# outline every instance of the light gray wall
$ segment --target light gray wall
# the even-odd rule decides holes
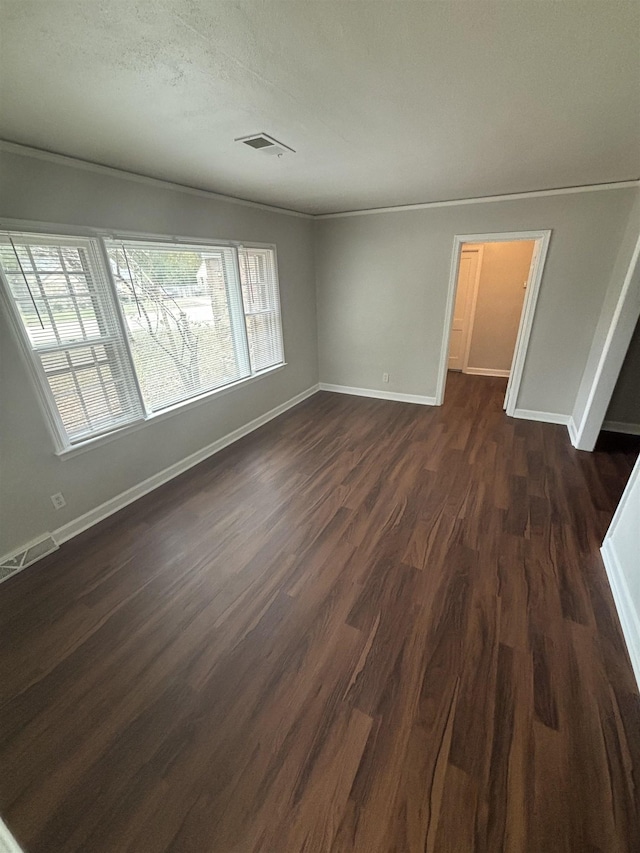
[[[53,442],[43,420],[23,360],[4,318],[0,317],[0,555],[4,555],[46,531],[56,529],[314,385],[318,380],[312,221],[219,200],[120,176],[0,151],[0,217],[161,234],[276,243],[279,268],[286,368],[210,401],[71,458],[62,459],[54,455]],[[54,511],[49,495],[62,490],[68,503],[64,510]]]
[[[640,319],[637,323],[610,402],[605,417],[605,421],[614,422],[640,427]]]
[[[535,241],[513,241],[484,244],[468,363],[468,367],[490,370],[508,371],[512,363],[525,294],[524,283],[528,280]]]
[[[573,419],[577,427],[582,423],[589,395],[595,379],[598,365],[615,310],[640,232],[640,190],[634,190],[634,201],[617,254],[606,293],[604,297],[577,395],[573,411]]]
[[[623,189],[328,219],[317,221],[316,246],[320,377],[324,383],[429,396],[435,396],[454,234],[465,235],[509,231],[553,229],[517,407],[570,416],[619,247],[638,189]],[[382,371],[390,372],[390,384],[382,386]]]

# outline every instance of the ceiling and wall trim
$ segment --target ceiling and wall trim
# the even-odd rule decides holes
[[[640,424],[631,423],[607,420],[604,420],[602,427],[603,430],[621,433],[631,435],[640,436]]]
[[[318,391],[320,386],[316,384],[238,428],[124,491],[51,532],[44,532],[31,543],[24,545],[0,558],[0,564],[7,563],[22,551],[48,537],[58,546],[71,539],[169,481],[249,434],[310,397]]]
[[[319,385],[319,390],[326,391],[348,395],[393,401],[432,406],[436,405],[436,398],[431,396],[417,395],[398,392],[390,392],[367,388],[363,388],[339,385],[321,382]]]
[[[306,219],[323,220],[367,215],[393,213],[477,204],[503,202],[534,198],[640,187],[640,178],[631,180],[538,190],[507,194],[398,205],[389,207],[367,208],[333,213],[311,214],[293,209],[281,207],[189,186],[57,153],[0,139],[0,151],[16,154],[59,164],[126,179],[147,185],[171,189],[200,197],[222,201],[272,212]]]
[[[467,367],[461,371],[467,374],[493,377],[508,378],[510,375],[510,370],[508,369],[487,368]]]
[[[16,154],[59,164],[66,165],[96,173],[109,175],[130,180],[152,186],[170,189],[201,197],[255,208],[271,212],[307,219],[315,218],[311,214],[223,194],[148,176],[134,172],[113,167],[29,146],[22,145],[8,140],[0,139],[0,151]]]
[[[547,189],[500,195],[410,204],[333,213],[317,214],[312,217],[316,219],[332,219],[366,215],[390,213],[485,203],[491,203],[552,196],[602,191],[640,187],[640,179],[633,180],[568,187]]]
[[[565,414],[516,408],[513,413],[513,417],[520,419],[534,421],[538,422],[568,426],[570,422],[570,416]]]

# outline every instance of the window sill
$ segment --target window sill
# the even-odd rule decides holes
[[[216,398],[221,397],[239,388],[253,383],[286,367],[288,363],[284,362],[250,376],[226,385],[180,403],[171,406],[158,412],[149,414],[140,420],[112,431],[70,446],[56,452],[56,456],[62,459],[68,459],[137,431],[152,423],[158,422],[171,417],[178,413],[197,407]]]

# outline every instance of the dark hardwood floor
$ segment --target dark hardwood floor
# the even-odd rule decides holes
[[[640,702],[598,550],[633,463],[632,451],[580,453],[571,448],[565,427],[508,419],[501,410],[504,380],[453,374],[441,409],[322,393],[62,547],[60,551],[0,586],[0,812],[28,853],[161,853],[295,853],[299,851],[585,853],[640,850]]]

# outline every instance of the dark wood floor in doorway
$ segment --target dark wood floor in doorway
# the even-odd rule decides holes
[[[639,850],[640,704],[598,548],[634,460],[632,451],[581,454],[571,447],[564,427],[508,419],[501,408],[505,380],[451,375],[442,409],[320,393],[289,413],[74,540],[54,555],[0,586],[0,812],[29,853],[295,853],[299,851],[585,853]]]

